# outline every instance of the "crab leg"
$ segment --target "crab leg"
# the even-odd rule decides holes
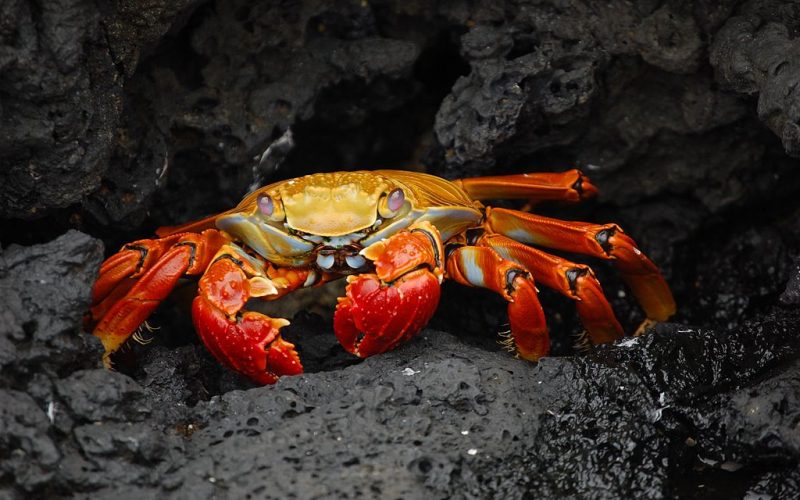
[[[199,294],[194,300],[192,309],[195,328],[207,348],[220,362],[260,384],[274,384],[280,376],[302,373],[303,369],[293,344],[282,339],[278,330],[290,323],[286,319],[271,318],[263,314],[242,309],[251,297],[276,298],[304,285],[312,272],[302,269],[280,272],[270,268],[269,264],[246,253],[234,244],[227,244],[220,249],[199,282]],[[267,275],[271,272],[276,277],[274,281]]]
[[[463,188],[472,198],[481,200],[492,199],[526,199],[532,202],[551,201],[579,202],[597,195],[597,188],[578,170],[574,169],[561,173],[535,173],[501,176],[490,176],[455,180],[454,183]]]
[[[100,320],[111,305],[121,299],[140,277],[152,268],[161,258],[164,254],[175,246],[194,245],[195,260],[201,265],[204,258],[197,259],[197,249],[209,259],[224,242],[228,241],[227,237],[218,231],[205,231],[202,235],[182,233],[173,235],[167,238],[139,240],[125,245],[121,250],[107,259],[101,266],[97,280],[94,285],[92,292],[92,316]],[[200,274],[203,269],[195,265],[195,274]]]
[[[577,311],[582,323],[586,329],[592,342],[596,344],[610,342],[623,337],[623,330],[603,292],[600,284],[589,266],[582,264],[577,264],[518,242],[510,238],[497,234],[489,234],[480,239],[478,244],[487,246],[493,249],[503,258],[519,263],[529,270],[538,283],[556,291],[575,301]]]
[[[509,302],[508,315],[512,337],[520,357],[534,361],[548,355],[550,346],[549,337],[543,310],[539,302],[533,278],[527,269],[517,263],[503,257],[491,247],[461,246],[448,253],[446,268],[448,277],[462,284],[490,289],[500,294]]]
[[[361,254],[374,263],[375,273],[349,277],[345,297],[339,298],[334,318],[334,328],[337,338],[346,350],[360,357],[365,357],[388,351],[412,337],[427,324],[437,307],[440,295],[440,284],[443,274],[443,247],[438,231],[428,222],[417,223],[385,240],[379,241],[362,250]]]
[[[599,224],[565,221],[508,209],[496,208],[486,208],[486,225],[490,231],[499,233],[521,242],[612,260],[623,278],[641,305],[650,320],[665,321],[675,313],[676,308],[672,293],[657,267],[616,224]]]
[[[122,250],[105,261],[101,268],[99,277],[93,289],[93,306],[91,312],[91,322],[98,322],[92,331],[102,342],[105,350],[104,363],[110,366],[110,357],[136,330],[173,289],[180,278],[186,275],[198,275],[204,271],[216,251],[227,240],[227,236],[215,230],[208,230],[201,234],[191,233],[175,235],[169,238],[152,240],[141,240],[124,246]]]

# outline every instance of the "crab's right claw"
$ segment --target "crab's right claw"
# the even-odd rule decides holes
[[[339,341],[347,351],[362,358],[388,351],[412,337],[426,325],[433,315],[438,305],[440,293],[440,286],[437,278],[428,269],[420,269],[406,274],[391,284],[384,283],[375,275],[362,275],[351,278],[346,290],[346,296],[339,298],[334,318],[334,330]]]
[[[365,357],[385,352],[410,339],[426,325],[433,315],[438,305],[443,271],[441,262],[443,250],[439,234],[435,227],[428,222],[414,224],[407,230],[399,232],[386,240],[377,242],[362,250],[361,254],[374,263],[376,273],[350,277],[345,296],[339,299],[334,318],[334,329],[338,339],[346,350],[360,357]]]

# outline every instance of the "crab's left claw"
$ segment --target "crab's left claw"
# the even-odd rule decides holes
[[[271,318],[261,313],[244,310],[245,305],[251,297],[261,297],[280,294],[258,261],[233,244],[223,246],[199,282],[199,293],[193,303],[193,320],[198,334],[209,351],[222,363],[259,384],[271,384],[276,382],[280,376],[302,374],[302,365],[293,344],[281,338],[280,329],[290,323],[283,318]]]
[[[438,305],[442,275],[442,244],[437,230],[430,223],[422,222],[383,241],[373,244],[362,251],[362,255],[374,262],[376,273],[350,277],[345,297],[339,298],[334,319],[334,328],[337,338],[346,350],[362,358],[388,351],[412,337],[426,325],[433,315]]]

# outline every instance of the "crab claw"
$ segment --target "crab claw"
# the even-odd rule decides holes
[[[278,293],[270,280],[251,266],[245,254],[239,253],[232,247],[223,247],[218,258],[210,266],[200,281],[199,294],[194,300],[192,314],[195,327],[205,346],[220,362],[260,384],[273,384],[283,375],[293,375],[302,373],[303,369],[294,345],[282,339],[279,330],[290,323],[286,319],[271,318],[263,314],[243,309],[249,298],[270,295]]]
[[[440,287],[438,278],[427,269],[419,269],[408,273],[391,283],[384,283],[374,274],[356,276],[349,279],[345,297],[339,297],[334,318],[334,329],[338,340],[347,351],[362,358],[385,352],[394,348],[400,343],[409,339],[425,326],[433,315],[439,302]]]
[[[360,254],[372,261],[375,267],[375,273],[349,277],[345,297],[339,297],[334,319],[334,328],[337,338],[346,350],[362,358],[388,351],[418,333],[432,317],[438,305],[443,272],[441,260],[443,253],[441,239],[437,229],[428,221],[412,224],[408,229],[395,234],[388,239],[379,241],[362,250]]]
[[[237,321],[232,321],[203,296],[197,296],[193,304],[193,314],[196,329],[206,347],[222,363],[260,384],[274,384],[280,376],[301,374],[303,368],[293,344],[281,339],[279,329],[290,323],[284,319],[275,319],[259,313],[250,311],[245,311]]]

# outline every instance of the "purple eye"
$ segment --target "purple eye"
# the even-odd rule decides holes
[[[403,206],[405,199],[404,193],[402,189],[398,188],[390,192],[387,201],[387,206],[392,212],[396,212]]]
[[[258,209],[260,213],[266,216],[272,216],[275,207],[273,199],[268,195],[263,194],[258,197],[257,201]]]

